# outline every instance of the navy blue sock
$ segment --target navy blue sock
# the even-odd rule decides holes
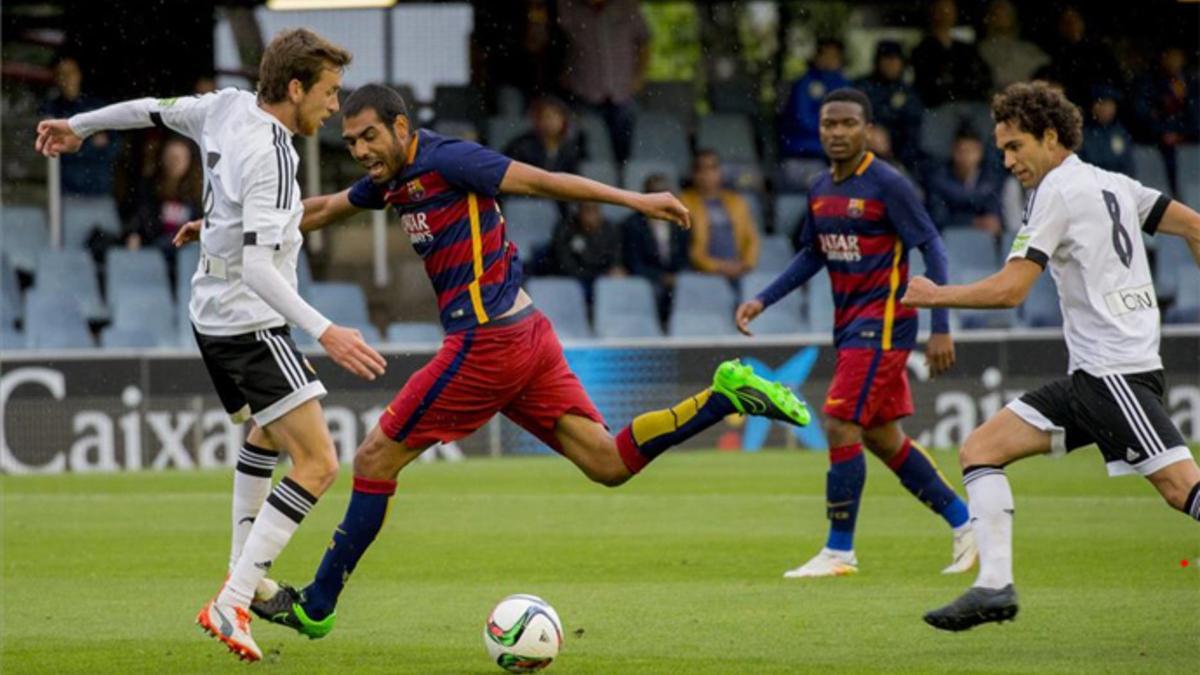
[[[954,491],[928,455],[910,439],[906,438],[899,452],[886,463],[896,473],[904,487],[919,500],[936,513],[942,516],[951,527],[956,528],[966,523],[969,517],[967,505]]]
[[[390,498],[395,493],[396,481],[375,480],[355,477],[352,495],[343,521],[336,529],[331,542],[323,557],[313,582],[303,590],[304,601],[302,606],[309,618],[320,620],[333,613],[339,596],[346,582],[362,556],[375,538],[385,519]]]
[[[853,538],[857,515],[866,477],[866,463],[862,453],[861,442],[831,449],[830,454],[831,465],[827,475],[826,491],[827,495],[827,516],[831,522],[826,548],[842,551],[853,551]]]
[[[734,405],[726,396],[719,394],[714,395],[711,389],[705,390],[681,402],[672,408],[645,413],[637,417],[615,437],[621,459],[631,473],[637,474],[651,461],[670,448],[681,443],[712,426],[727,416],[736,412]]]

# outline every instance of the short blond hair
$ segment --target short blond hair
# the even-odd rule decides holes
[[[259,68],[258,96],[264,103],[277,103],[286,99],[290,82],[294,79],[299,80],[304,90],[308,91],[319,79],[322,71],[326,69],[342,70],[353,60],[350,52],[307,29],[300,28],[281,32],[272,39],[264,52]]]

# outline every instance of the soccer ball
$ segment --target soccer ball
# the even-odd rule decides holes
[[[562,642],[562,626],[556,611],[547,603],[536,595],[518,594],[503,598],[491,613],[484,628],[483,635],[485,646],[492,661],[508,672],[523,673],[539,670],[549,666],[558,653]]]

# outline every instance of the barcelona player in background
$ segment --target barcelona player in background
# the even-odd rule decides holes
[[[947,521],[953,530],[953,559],[943,573],[961,573],[974,566],[977,552],[966,505],[946,481],[929,455],[904,433],[898,420],[914,412],[905,365],[917,339],[918,313],[898,303],[908,283],[908,250],[918,248],[923,255],[930,279],[947,279],[946,253],[940,237],[911,185],[896,171],[866,150],[867,129],[871,123],[871,106],[864,93],[846,88],[832,91],[823,99],[820,111],[820,140],[832,167],[820,174],[810,192],[808,210],[802,223],[800,250],[787,269],[761,293],[738,307],[735,318],[740,331],[749,335],[749,324],[760,313],[826,267],[829,271],[835,307],[836,370],[823,408],[832,464],[827,475],[827,514],[831,526],[825,547],[807,563],[785,573],[788,578],[840,576],[858,572],[853,536],[866,473],[863,445],[893,470],[908,491]],[[937,376],[953,366],[954,354],[946,311],[934,310],[926,355],[931,374]]]
[[[790,389],[755,376],[750,367],[730,360],[717,367],[712,386],[670,408],[644,413],[613,437],[567,362],[550,322],[538,311],[522,288],[521,259],[506,235],[507,224],[496,198],[501,193],[616,204],[687,227],[690,214],[671,193],[641,194],[615,188],[579,176],[548,172],[513,160],[482,146],[411,127],[405,102],[397,92],[385,86],[367,85],[356,90],[343,105],[343,139],[368,174],[342,193],[306,198],[301,229],[308,232],[364,210],[394,207],[433,284],[446,337],[437,355],[405,383],[355,454],[353,493],[344,519],[336,531],[312,583],[301,591],[282,584],[275,596],[250,606],[259,616],[290,627],[311,638],[323,637],[333,628],[336,602],[351,572],[380,529],[400,470],[434,443],[457,440],[480,428],[497,413],[502,413],[578,466],[592,480],[611,487],[627,482],[657,456],[735,412],[764,416],[799,425],[808,424],[809,412]],[[195,225],[177,240],[187,241]]]

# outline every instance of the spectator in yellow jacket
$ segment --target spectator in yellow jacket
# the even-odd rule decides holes
[[[723,275],[731,280],[738,279],[757,265],[759,244],[756,224],[745,199],[734,191],[722,189],[720,159],[714,150],[700,150],[694,156],[692,170],[692,187],[684,192],[681,199],[692,215],[690,255],[692,266],[698,271]]]

